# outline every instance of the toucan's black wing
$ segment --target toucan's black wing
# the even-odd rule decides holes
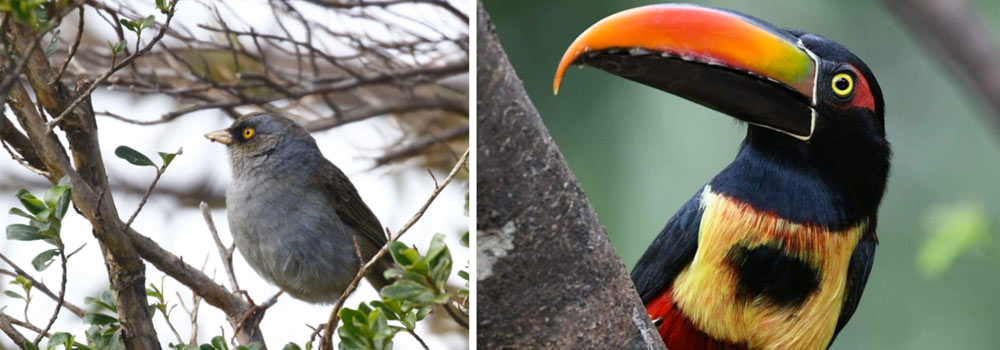
[[[844,301],[833,338],[831,340],[831,344],[836,337],[848,322],[858,307],[861,298],[873,264],[876,245],[877,244],[876,227],[876,220],[873,220],[855,248],[848,267],[846,293]]]
[[[667,223],[664,228],[647,249],[632,270],[631,277],[644,304],[649,302],[672,284],[677,275],[692,261],[697,250],[699,228],[703,210],[700,204],[703,191],[699,190],[696,194],[683,205]]]

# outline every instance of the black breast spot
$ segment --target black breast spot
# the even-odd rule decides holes
[[[805,261],[789,255],[781,248],[772,246],[761,246],[750,248],[743,246],[735,246],[730,251],[727,257],[737,273],[738,277],[738,295],[751,299],[762,297],[775,305],[785,307],[792,307],[801,305],[809,295],[818,289],[820,281],[820,273]]]

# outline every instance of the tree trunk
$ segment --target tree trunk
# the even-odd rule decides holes
[[[664,349],[663,344],[651,322],[618,255],[610,243],[605,231],[535,109],[494,33],[491,21],[479,2],[478,9],[478,116],[477,166],[478,294],[478,345],[480,349]]]

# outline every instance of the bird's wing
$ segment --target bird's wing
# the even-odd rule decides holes
[[[324,169],[322,183],[332,195],[330,199],[334,206],[336,213],[345,225],[355,228],[376,247],[382,247],[386,242],[386,237],[378,219],[363,201],[357,190],[342,171],[331,163],[329,163],[327,169]]]
[[[831,344],[839,333],[848,322],[858,307],[861,298],[873,264],[876,245],[877,244],[876,227],[876,220],[873,219],[855,248],[848,268],[846,292],[844,301],[833,338],[831,340]]]
[[[667,223],[664,228],[647,249],[635,266],[632,271],[631,277],[644,304],[648,303],[672,284],[677,275],[689,264],[694,257],[697,250],[699,228],[703,210],[700,204],[703,191],[699,190],[696,194],[683,205]]]

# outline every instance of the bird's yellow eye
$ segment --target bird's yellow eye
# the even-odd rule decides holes
[[[254,129],[250,127],[247,127],[243,129],[242,134],[243,138],[248,140],[249,139],[254,135]]]
[[[853,90],[853,79],[851,75],[846,73],[838,73],[832,80],[832,88],[835,94],[841,97],[845,97],[851,94]]]

